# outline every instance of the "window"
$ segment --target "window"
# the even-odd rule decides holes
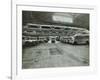
[[[30,28],[40,28],[38,26],[32,25],[27,26]]]
[[[42,28],[49,29],[51,28],[47,26],[42,26]]]
[[[52,17],[53,21],[60,22],[64,22],[67,23],[65,22],[69,23],[73,23],[73,21],[72,17],[66,16],[55,15]]]

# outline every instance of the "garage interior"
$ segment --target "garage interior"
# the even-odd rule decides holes
[[[29,43],[27,46],[23,46],[22,44],[22,69],[39,68],[47,68],[60,67],[64,67],[85,66],[89,66],[89,45],[75,45],[64,43],[63,43],[60,41],[55,40],[55,42],[53,43],[48,43],[51,41],[49,40],[48,42],[44,42],[38,43],[40,42],[35,42],[35,44],[39,44],[34,46],[29,46]],[[22,32],[24,32],[24,28],[26,27],[28,23],[34,24],[45,25],[54,25],[75,27],[79,28],[83,28],[89,30],[89,14],[83,13],[77,13],[55,12],[48,12],[26,11],[22,11]],[[40,35],[27,35],[29,36],[36,37],[42,36]],[[49,37],[53,36],[56,37],[53,35],[46,35],[46,37],[49,36]],[[26,36],[25,34],[22,34],[22,36]],[[61,36],[63,35],[58,34]],[[23,38],[22,39],[23,41]]]

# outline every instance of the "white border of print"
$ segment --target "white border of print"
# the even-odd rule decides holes
[[[96,56],[97,58],[96,52],[97,50],[95,49],[96,43],[96,11],[94,7],[85,6],[84,8],[84,6],[68,5],[69,6],[63,5],[58,4],[60,5],[43,4],[41,5],[34,4],[30,3],[32,4],[21,4],[23,3],[19,4],[13,3],[12,6],[13,7],[12,10],[12,74],[11,72],[12,78],[13,80],[17,79],[24,80],[28,78],[34,79],[37,78],[45,78],[61,76],[71,76],[71,77],[76,75],[81,76],[79,75],[84,75],[95,74],[97,71]],[[91,41],[90,46],[90,66],[84,67],[83,66],[79,67],[75,67],[53,68],[49,68],[33,69],[26,69],[22,70],[22,10],[33,11],[41,11],[58,12],[66,12],[83,13],[89,13],[90,15],[90,43]]]

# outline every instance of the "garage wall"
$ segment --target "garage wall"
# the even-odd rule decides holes
[[[26,25],[28,23],[44,24],[53,24],[64,25],[68,26],[66,25],[70,26],[74,26],[81,27],[89,29],[89,14],[84,14],[72,13],[68,13],[68,15],[65,13],[59,13],[59,15],[64,14],[65,18],[66,17],[69,15],[73,17],[73,23],[59,22],[60,21],[56,22],[58,21],[53,21],[52,16],[55,15],[56,15],[56,13],[46,12],[38,12],[26,11],[21,12],[23,13],[23,14],[22,18],[23,16],[22,20],[23,18],[22,22],[23,20],[23,25]]]
[[[75,17],[74,22],[75,25],[78,25],[83,27],[84,28],[90,29],[89,28],[89,14],[81,14],[83,15],[78,15],[78,17]]]

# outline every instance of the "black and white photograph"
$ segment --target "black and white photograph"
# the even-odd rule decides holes
[[[89,46],[90,42],[89,38],[90,36],[89,32],[90,26],[89,22],[90,16],[88,13],[82,13],[64,12],[57,12],[39,11],[31,11],[23,10],[22,13],[22,69],[30,69],[43,68],[47,68],[66,67],[74,67],[89,66],[90,62],[89,55]]]

